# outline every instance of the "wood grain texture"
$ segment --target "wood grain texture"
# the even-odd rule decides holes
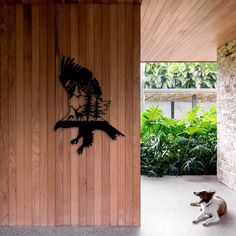
[[[85,149],[82,154],[79,158],[78,162],[79,168],[79,220],[78,224],[84,226],[86,225],[87,217],[87,164],[87,159],[86,161],[87,153],[87,149]],[[86,19],[88,10],[86,6],[87,5],[82,4],[78,9],[78,22],[83,22],[83,24],[78,25],[78,63],[84,66],[86,65],[87,48],[86,47],[87,43],[86,41],[87,31],[87,27],[88,23]]]
[[[110,121],[113,126],[116,127],[118,126],[118,109],[117,105],[118,97],[118,93],[117,89],[118,85],[118,47],[114,47],[114,45],[118,45],[118,11],[116,5],[111,5],[110,8],[110,79],[113,83],[110,83],[110,98],[112,102],[110,109]],[[117,147],[118,143],[116,142],[110,142],[110,225],[117,225],[117,175],[118,167],[117,169],[118,157],[118,151]]]
[[[39,10],[40,18],[39,24],[40,26],[40,35],[39,44],[40,42],[39,64],[40,82],[39,86],[40,108],[39,110],[40,116],[40,164],[39,162],[40,168],[40,208],[40,225],[47,226],[47,144],[48,146],[47,133],[48,126],[47,117],[47,107],[48,95],[47,90],[48,84],[47,69],[48,71],[47,62],[48,55],[47,52],[48,48],[47,41],[48,34],[47,29],[48,24],[47,19],[47,5],[41,5]]]
[[[11,97],[9,101],[9,225],[16,225],[16,167],[16,119],[17,121],[16,114],[16,53],[16,5],[9,5],[8,8],[8,64],[9,86],[9,93]]]
[[[87,149],[87,155],[86,159],[87,163],[87,203],[86,209],[87,215],[86,213],[87,218],[86,221],[87,221],[86,225],[94,225],[95,221],[94,209],[95,205],[95,192],[94,187],[95,177],[94,173],[95,167],[94,169],[95,157],[95,148],[93,145],[91,148]],[[86,39],[86,67],[91,69],[90,70],[94,72],[94,49],[95,51],[94,42],[94,25],[95,23],[93,18],[94,14],[94,6],[93,4],[86,6],[87,10],[86,19],[87,24]]]
[[[110,46],[110,27],[109,23],[110,11],[110,5],[103,5],[102,8],[102,53],[103,51],[102,58],[102,80],[101,84],[103,93],[103,99],[108,100],[110,96],[110,83],[109,79],[110,75],[109,76],[110,66],[110,55],[109,50],[107,50]],[[102,225],[110,225],[110,173],[109,169],[110,165],[110,152],[109,139],[105,133],[102,133]],[[110,113],[109,109],[104,117],[108,121],[110,117]]]
[[[64,210],[63,208],[64,214],[63,212],[64,220],[64,225],[70,225],[71,207],[70,209],[71,193],[71,180],[70,176],[71,172],[71,151],[69,143],[64,141],[63,143],[64,147],[63,160],[63,204]],[[62,10],[63,19],[62,20],[62,43],[63,47],[62,52],[66,57],[71,55],[71,7],[68,5],[63,5]],[[68,106],[67,95],[63,90],[63,109],[64,113],[68,110]],[[64,136],[64,140],[68,140],[69,141],[71,137],[70,129],[65,129],[63,130]]]
[[[1,211],[0,216],[0,225],[7,225],[9,221],[9,217],[8,212],[9,210],[8,205],[9,197],[9,193],[8,184],[9,186],[8,177],[9,153],[9,138],[8,134],[9,126],[9,114],[8,116],[9,108],[9,93],[8,86],[9,88],[8,65],[8,9],[7,5],[3,5],[0,10],[1,12],[1,27],[0,25],[1,33],[1,49],[0,47],[1,53],[1,84],[0,91],[1,95],[0,100],[1,106],[0,115],[1,117],[0,122],[1,138],[0,147],[1,151],[0,156],[1,156],[0,163],[1,191],[0,192]]]
[[[40,84],[39,61],[40,61],[39,54],[39,18],[40,20],[39,13],[39,6],[34,5],[36,6],[32,6],[32,94],[35,94],[32,97],[32,200],[32,224],[36,226],[40,224],[40,187],[39,189],[40,183],[40,98],[39,94]]]
[[[127,158],[129,153],[133,153],[132,138],[133,132],[132,128],[133,120],[133,113],[132,109],[133,107],[133,82],[132,84],[133,71],[129,69],[133,67],[133,62],[132,57],[129,57],[129,55],[133,55],[133,49],[132,45],[133,41],[133,34],[129,34],[132,30],[132,23],[133,13],[131,5],[126,5],[125,12],[125,20],[126,18],[125,27],[126,40],[125,51],[126,63],[125,67],[126,85],[125,90],[126,94],[125,99],[125,105],[126,109],[125,116],[125,128],[126,134],[125,157],[126,155],[125,162],[125,180],[126,202],[126,225],[132,225],[133,203],[133,177],[132,168],[133,162],[133,158]]]
[[[96,157],[94,161],[94,168],[95,182],[94,180],[95,188],[95,203],[94,201],[95,207],[95,213],[94,211],[95,217],[95,225],[101,225],[102,223],[102,177],[101,179],[102,173],[102,133],[100,132],[96,132],[96,137],[97,137],[94,141],[94,147],[96,155]],[[102,83],[102,47],[101,49],[102,41],[102,30],[101,32],[102,26],[102,6],[100,5],[95,5],[94,20],[94,46],[96,50],[94,52],[94,72],[96,76],[96,77],[100,84]]]
[[[139,103],[140,20],[140,6],[136,4],[108,4],[104,2],[103,4],[15,4],[0,4],[1,33],[0,38],[0,167],[1,174],[0,211],[0,225],[19,225],[50,226],[77,225],[81,226],[106,225],[111,226],[122,225],[132,226],[140,224],[140,208]],[[77,134],[77,129],[60,129],[55,132],[53,128],[57,120],[61,119],[67,112],[67,94],[59,82],[60,64],[63,55],[74,57],[76,62],[90,69],[99,82],[103,93],[103,100],[111,100],[111,105],[104,118],[125,135],[114,141],[101,131],[94,132],[94,142],[92,147],[84,150],[83,154],[79,157],[76,151],[77,146],[69,143]]]
[[[23,10],[24,23],[23,28],[24,26],[23,34],[24,50],[23,54],[24,56],[24,86],[25,90],[24,95],[24,143],[28,145],[24,145],[24,206],[24,225],[32,225],[32,129],[31,125],[32,117],[32,84],[31,80],[32,74],[32,9],[30,5],[26,5]]]
[[[56,64],[55,49],[56,49],[55,45],[55,21],[56,23],[55,14],[55,9],[54,5],[50,4],[49,3],[48,8],[47,16],[49,21],[47,31],[48,29],[47,46],[48,44],[47,71],[47,76],[48,80],[47,93],[48,98],[47,107],[47,119],[48,123],[47,134],[47,139],[50,140],[50,145],[47,145],[47,179],[48,177],[47,186],[47,226],[51,226],[55,225],[56,213],[56,177],[55,161],[56,159],[56,139],[55,134],[52,130],[54,122],[56,119],[56,97],[55,99],[56,93],[56,81],[57,77],[55,69]]]
[[[23,5],[17,5],[16,10],[16,99],[17,97],[16,106],[17,121],[16,132],[16,154],[17,160],[16,165],[17,177],[17,181],[16,196],[17,194],[16,203],[17,221],[17,225],[24,225],[24,168],[25,170],[24,161],[24,116],[24,80],[23,51],[24,47],[23,40]]]
[[[76,145],[71,145],[71,224],[74,225],[78,225],[79,213],[79,185],[79,181],[78,183],[79,177],[78,173],[79,171],[78,160],[77,149]],[[71,9],[71,56],[76,59],[74,60],[78,62],[78,24],[77,26],[78,18],[78,8],[74,6]],[[71,130],[71,139],[72,139],[77,136],[78,129],[74,128],[72,129]]]
[[[56,206],[55,212],[56,214],[55,223],[57,226],[62,225],[64,224],[63,209],[63,165],[64,139],[63,130],[58,130],[57,134],[56,135],[56,143],[55,148],[56,158],[55,162],[56,168],[56,197],[55,202]],[[56,75],[55,79],[56,91],[56,120],[62,119],[63,115],[63,90],[62,85],[61,87],[59,83],[56,83],[58,76],[60,72],[60,61],[63,54],[62,53],[62,16],[63,18],[62,11],[62,5],[57,5],[55,9],[55,32],[56,54],[55,56],[56,60]]]
[[[125,70],[126,66],[126,61],[123,59],[126,58],[125,50],[126,38],[126,26],[125,21],[126,23],[125,10],[125,5],[118,5],[118,22],[121,22],[118,25],[118,64],[119,78],[125,78],[123,79],[118,79],[118,88],[117,86],[118,94],[118,99],[117,103],[118,111],[118,130],[127,135],[125,124],[125,120],[126,108],[125,104],[126,94],[126,74]],[[126,144],[126,139],[121,139],[118,143],[118,165],[117,163],[118,169],[118,209],[118,225],[126,225],[126,201],[125,203],[126,195],[125,187],[126,175],[125,167],[126,165],[126,154],[125,150]]]
[[[236,26],[236,2],[233,0],[194,0],[190,1],[184,0],[143,0],[141,7],[141,43],[142,47],[141,52],[141,61],[217,61],[217,48],[218,48],[236,37],[236,31],[234,30]]]

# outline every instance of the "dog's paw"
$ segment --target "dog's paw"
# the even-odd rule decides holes
[[[190,206],[199,206],[199,203],[197,202],[192,202],[191,201]]]
[[[197,220],[193,220],[192,222],[193,224],[197,224],[199,222]]]

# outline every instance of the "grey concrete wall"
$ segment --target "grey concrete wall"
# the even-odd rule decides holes
[[[218,94],[217,98],[218,110],[218,178],[219,180],[233,189],[236,190],[236,39],[218,49],[218,81]]]

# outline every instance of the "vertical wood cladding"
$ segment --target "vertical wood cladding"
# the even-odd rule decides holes
[[[136,4],[127,4],[0,4],[0,168],[0,225],[23,225],[44,226],[67,225],[124,225],[135,226],[140,224],[140,204],[139,129],[139,101],[140,23],[140,6]],[[125,134],[125,137],[118,137],[117,141],[113,141],[100,131],[96,131],[94,145],[78,156],[75,148],[69,141],[76,135],[76,129],[61,129],[54,133],[53,127],[56,121],[62,118],[67,108],[67,99],[66,94],[59,81],[60,62],[63,55],[74,57],[77,63],[81,64],[93,71],[101,86],[104,100],[111,100],[111,106],[105,117],[112,125]]]

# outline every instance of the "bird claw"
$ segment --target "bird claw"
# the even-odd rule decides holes
[[[78,139],[73,139],[72,141],[71,139],[71,144],[77,144],[78,143]]]
[[[83,147],[81,147],[77,149],[77,152],[79,155],[82,154],[83,150]]]

